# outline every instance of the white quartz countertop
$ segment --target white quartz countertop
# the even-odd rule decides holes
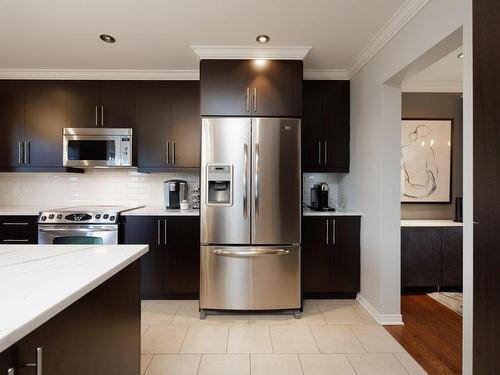
[[[0,206],[0,216],[4,215],[7,216],[28,216],[30,215],[34,216],[38,216],[41,211],[49,210],[55,207],[35,206],[18,207],[14,206]]]
[[[363,216],[362,212],[348,210],[342,211],[316,211],[309,208],[303,208],[303,216]]]
[[[146,206],[144,207],[128,211],[121,213],[122,216],[199,216],[199,210],[190,209],[186,210],[174,209],[176,210],[168,210],[163,206]]]
[[[459,222],[455,222],[451,220],[401,220],[401,226],[404,227],[462,227],[463,223]]]
[[[83,245],[1,245],[0,250],[0,317],[0,353],[28,334],[134,261],[139,258],[148,251],[148,245],[99,245],[95,246]]]

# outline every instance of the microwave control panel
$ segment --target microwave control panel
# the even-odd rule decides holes
[[[131,137],[122,137],[121,140],[120,145],[121,165],[124,166],[130,166],[132,165],[131,156],[132,150]]]

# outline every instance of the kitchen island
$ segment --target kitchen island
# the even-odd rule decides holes
[[[8,368],[18,368],[12,374],[36,374],[35,368],[20,368],[27,363],[36,364],[38,354],[41,358],[43,373],[54,375],[63,374],[140,374],[140,275],[139,258],[149,250],[147,245],[123,245],[101,246],[75,245],[71,246],[55,245],[36,246],[28,245],[9,245],[0,247],[0,374],[7,374]]]

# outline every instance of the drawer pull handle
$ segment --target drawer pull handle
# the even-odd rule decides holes
[[[29,242],[29,239],[3,239],[2,242]]]
[[[5,222],[3,223],[2,224],[2,225],[11,226],[15,226],[19,225],[20,226],[24,226],[29,225],[29,223],[23,222]]]

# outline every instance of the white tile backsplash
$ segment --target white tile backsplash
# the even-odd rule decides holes
[[[59,207],[90,204],[141,205],[160,206],[164,205],[164,199],[163,182],[170,179],[182,179],[187,181],[189,186],[188,197],[191,201],[191,191],[199,187],[199,175],[183,173],[163,173],[145,174],[129,170],[87,170],[84,174],[50,173],[0,173],[0,206],[38,206]]]
[[[338,174],[332,173],[303,173],[303,203],[306,205],[310,205],[311,197],[311,189],[314,185],[318,183],[325,182],[329,185],[330,189],[329,194],[329,207],[334,207],[341,193],[339,187],[339,179]]]

